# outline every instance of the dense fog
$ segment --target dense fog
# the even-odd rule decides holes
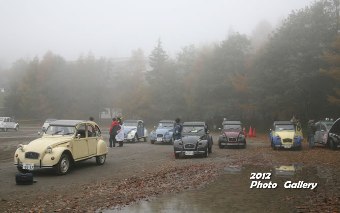
[[[12,116],[24,120],[43,120],[49,117],[59,118],[86,119],[92,115],[98,120],[122,114],[125,119],[143,119],[150,125],[162,119],[203,120],[212,125],[220,125],[223,118],[242,120],[246,124],[265,128],[274,120],[288,120],[294,115],[304,122],[310,119],[320,119],[326,117],[339,117],[340,96],[339,71],[340,57],[339,16],[337,1],[299,1],[299,10],[291,10],[287,13],[270,11],[270,6],[284,4],[286,9],[293,1],[268,1],[267,5],[261,0],[261,4],[250,1],[241,8],[232,5],[237,1],[220,1],[215,5],[207,5],[202,1],[192,2],[192,7],[183,2],[171,5],[148,1],[138,8],[135,1],[128,1],[127,5],[121,6],[118,1],[114,6],[104,0],[107,7],[101,13],[94,8],[86,8],[91,5],[86,1],[78,6],[66,5],[65,14],[61,13],[57,16],[49,16],[48,11],[61,9],[56,3],[36,1],[31,4],[18,1],[7,3],[1,11],[18,6],[17,15],[25,17],[33,14],[34,28],[31,22],[25,25],[24,18],[9,20],[0,19],[0,26],[15,24],[10,34],[3,28],[4,36],[1,44],[5,42],[0,57],[0,89],[0,115]],[[87,16],[78,16],[77,9],[92,12]],[[237,12],[239,16],[222,16],[222,13]],[[112,12],[129,15],[112,16],[108,10],[113,7]],[[146,7],[151,8],[152,15],[147,16]],[[90,19],[97,12],[101,19]],[[11,36],[17,43],[9,43]],[[7,18],[14,16],[7,11]],[[143,24],[145,20],[154,24]],[[189,10],[187,17],[181,17]],[[108,34],[106,28],[113,29]],[[254,18],[257,13],[263,16]],[[207,20],[216,21],[207,24]],[[73,20],[83,20],[78,23]],[[34,39],[30,38],[39,35]]]

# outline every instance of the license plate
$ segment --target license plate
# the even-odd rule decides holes
[[[31,164],[23,163],[23,167],[21,168],[28,170],[34,170],[34,164]]]
[[[284,145],[284,148],[291,148],[291,145]]]
[[[162,141],[162,138],[157,138],[157,141],[160,142]]]
[[[192,151],[185,151],[185,155],[189,155],[190,156],[194,155],[194,152]]]

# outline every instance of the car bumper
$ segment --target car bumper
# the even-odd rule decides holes
[[[219,144],[222,146],[242,146],[246,145],[246,142],[244,140],[236,141],[220,140],[219,139]]]
[[[34,170],[46,168],[51,168],[55,167],[52,165],[48,165],[36,164],[32,164],[34,165],[34,169],[30,169],[30,170]],[[13,164],[19,168],[23,169],[23,163],[19,162],[20,163],[15,163]]]
[[[170,143],[171,142],[171,138],[157,138],[153,140],[156,142]]]
[[[296,143],[289,144],[285,144],[279,143],[281,144],[274,144],[274,147],[279,148],[285,148],[287,149],[299,147],[303,146],[300,144],[294,144]]]

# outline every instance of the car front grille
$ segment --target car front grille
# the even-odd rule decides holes
[[[195,145],[193,144],[185,144],[184,147],[186,149],[195,149]]]
[[[163,134],[157,134],[158,139],[159,138],[162,138],[163,136]]]
[[[238,140],[235,138],[228,138],[228,141],[231,142],[236,142]]]
[[[283,139],[283,142],[292,142],[292,139],[290,138],[287,138]]]
[[[38,159],[39,157],[39,153],[33,152],[26,152],[25,154],[25,158],[32,159]]]

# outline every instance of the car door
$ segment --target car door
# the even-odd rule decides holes
[[[138,121],[137,130],[138,137],[144,137],[144,125],[142,121]]]
[[[72,149],[73,156],[75,160],[81,159],[87,157],[89,154],[88,146],[88,142],[85,123],[81,123],[83,124],[78,125],[75,139],[73,140]]]
[[[86,127],[87,127],[88,139],[89,154],[90,156],[95,155],[96,155],[97,151],[97,146],[98,140],[97,133],[95,129],[95,127],[90,124],[87,124]]]

